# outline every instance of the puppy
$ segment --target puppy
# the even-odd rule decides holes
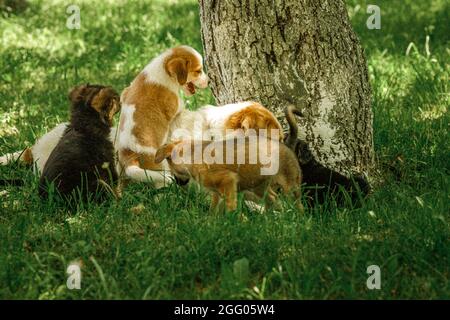
[[[169,141],[174,141],[182,139],[207,140],[213,139],[222,140],[229,134],[241,130],[246,134],[252,129],[258,133],[262,129],[266,129],[268,137],[282,141],[284,137],[282,127],[275,115],[259,103],[251,101],[247,101],[219,106],[207,105],[195,111],[185,110],[181,111],[175,118],[171,124],[169,136]],[[276,134],[272,138],[271,134]]]
[[[209,80],[203,70],[202,56],[190,46],[180,46],[168,50],[152,60],[124,91],[121,96],[122,108],[119,129],[119,141],[118,146],[120,167],[128,178],[138,181],[152,180],[157,187],[164,185],[168,176],[163,170],[163,166],[155,163],[154,159],[157,149],[167,141],[171,122],[184,108],[179,93],[181,88],[187,96],[196,93],[196,87],[206,88]]]
[[[120,110],[120,97],[112,88],[100,85],[79,85],[70,91],[69,96],[71,103],[71,119],[60,140],[49,156],[44,167],[39,183],[39,195],[45,199],[48,195],[48,184],[53,182],[56,191],[63,196],[73,195],[77,191],[81,193],[83,201],[87,199],[92,195],[99,193],[99,199],[103,199],[106,189],[112,190],[107,186],[116,184],[118,176],[115,169],[114,148],[109,138],[111,128],[114,115]]]
[[[225,199],[226,209],[231,212],[237,208],[237,192],[244,191],[254,196],[254,200],[260,200],[266,197],[266,206],[276,204],[277,196],[275,191],[280,189],[285,193],[295,195],[298,209],[303,210],[300,200],[300,187],[302,180],[302,174],[295,154],[286,146],[278,141],[260,137],[259,136],[235,138],[219,141],[182,141],[164,145],[156,153],[155,162],[159,163],[165,159],[167,159],[172,174],[181,181],[194,180],[211,192],[211,210],[215,210],[221,198]],[[261,151],[268,152],[269,161],[261,155]]]
[[[187,140],[191,139],[198,140],[209,140],[210,138],[221,139],[225,138],[227,132],[234,130],[242,130],[247,133],[250,129],[254,129],[258,132],[261,129],[267,129],[270,137],[271,129],[277,129],[274,139],[283,139],[283,133],[281,125],[273,114],[259,103],[250,101],[218,106],[208,105],[194,111],[184,109],[174,117],[170,125],[170,129],[168,141]],[[19,151],[5,155],[0,158],[0,165],[5,165],[11,162],[16,161],[30,165],[36,164],[34,167],[36,175],[41,173],[50,154],[56,146],[70,123],[65,122],[58,125],[38,139],[33,146],[27,148],[23,151]],[[118,136],[116,128],[112,127],[109,138],[118,152]]]
[[[284,142],[293,150],[297,157],[304,173],[303,178],[303,182],[309,186],[306,195],[312,205],[315,199],[320,203],[324,203],[331,193],[337,193],[341,187],[348,191],[351,197],[353,202],[359,201],[361,195],[368,195],[371,191],[371,186],[366,176],[362,174],[358,174],[348,177],[340,173],[326,167],[317,161],[309,148],[308,144],[298,138],[298,127],[295,116],[303,117],[303,115],[294,105],[289,105],[285,110],[286,119],[289,125],[289,132]]]

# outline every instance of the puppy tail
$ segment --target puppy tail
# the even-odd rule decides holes
[[[293,105],[288,105],[285,110],[285,114],[287,121],[289,125],[289,134],[285,141],[285,143],[289,148],[295,152],[296,152],[296,147],[298,140],[298,125],[297,123],[294,115],[303,116],[301,112]]]
[[[24,150],[6,154],[0,157],[0,165],[7,165],[11,163],[19,161],[28,165],[32,165],[34,161],[33,156],[31,149],[32,148],[26,148]]]
[[[160,188],[165,186],[171,181],[172,177],[169,171],[161,170],[163,171],[146,170],[134,165],[125,168],[125,176],[135,181],[142,182],[147,182],[152,181],[156,188]]]

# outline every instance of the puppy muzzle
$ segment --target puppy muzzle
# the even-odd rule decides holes
[[[209,81],[208,76],[204,73],[202,73],[202,74],[199,78],[194,81],[193,82],[194,85],[199,88],[203,89],[208,87],[208,83]]]
[[[174,177],[177,184],[181,186],[183,186],[187,184],[188,184],[189,180],[190,179],[182,179],[176,176]]]

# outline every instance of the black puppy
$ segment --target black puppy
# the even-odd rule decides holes
[[[303,174],[303,181],[306,185],[305,194],[309,195],[311,199],[317,198],[320,203],[323,203],[329,194],[336,194],[340,186],[349,192],[353,202],[358,201],[360,196],[364,196],[371,192],[371,187],[367,179],[364,175],[355,175],[351,177],[347,177],[340,173],[326,167],[316,160],[310,150],[307,143],[298,139],[298,125],[295,118],[295,115],[302,117],[302,113],[291,104],[285,109],[285,113],[289,126],[289,132],[285,140],[285,144],[295,152],[298,158]],[[361,193],[358,193],[358,188]]]
[[[49,186],[53,181],[55,190],[64,197],[72,195],[79,197],[84,201],[91,197],[97,200],[104,199],[105,191],[113,190],[118,178],[115,167],[114,148],[109,138],[111,128],[114,115],[120,110],[120,98],[116,91],[110,87],[86,84],[74,87],[68,95],[71,102],[71,114],[70,123],[59,142],[48,158],[39,182],[39,195],[44,198],[48,197]]]

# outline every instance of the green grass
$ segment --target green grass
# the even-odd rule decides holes
[[[365,1],[347,1],[353,25],[366,51],[373,92],[375,145],[379,172],[382,183],[359,209],[349,205],[338,207],[331,201],[322,206],[307,209],[306,215],[298,215],[290,203],[284,202],[284,212],[253,213],[244,208],[245,220],[232,215],[215,216],[208,214],[207,196],[193,189],[185,190],[175,186],[157,197],[151,194],[151,186],[137,184],[129,186],[122,202],[78,208],[75,213],[49,202],[42,202],[37,195],[36,179],[28,169],[14,166],[0,167],[1,178],[26,178],[24,188],[7,188],[0,196],[0,298],[54,299],[127,298],[137,299],[182,298],[248,298],[261,299],[358,298],[379,299],[420,298],[425,299],[450,298],[450,262],[449,101],[449,6],[447,1],[369,1],[382,8],[382,30],[367,30],[365,23],[367,18]],[[74,85],[83,82],[109,84],[121,91],[152,57],[166,48],[183,42],[201,50],[197,1],[81,1],[81,30],[70,30],[65,27],[67,1],[47,1],[32,1],[29,9],[20,15],[0,18],[0,154],[15,151],[33,143],[35,139],[68,117],[67,90]],[[66,289],[66,268],[71,261],[82,262],[82,290]],[[368,290],[366,267],[373,264],[380,265],[382,274],[382,290]],[[210,93],[205,91],[186,101],[191,109],[214,101]],[[406,50],[411,41],[414,46],[407,57]],[[424,44],[429,35],[429,56]],[[129,210],[139,205],[142,210]]]

